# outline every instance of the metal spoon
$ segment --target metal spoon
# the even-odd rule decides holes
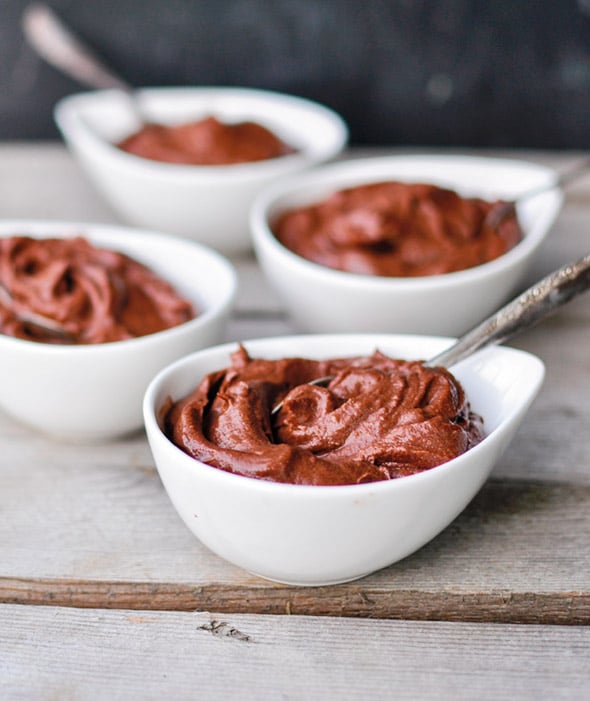
[[[560,188],[578,178],[586,172],[590,167],[590,158],[586,158],[560,174],[556,175],[554,179],[547,183],[530,189],[519,195],[515,199],[499,203],[489,211],[484,220],[484,225],[495,229],[506,217],[515,213],[517,205],[531,198],[555,188]]]
[[[96,56],[91,49],[78,38],[48,6],[41,3],[28,6],[23,13],[22,20],[23,33],[31,45],[47,62],[81,83],[93,88],[118,90],[128,98],[129,105],[138,121],[143,124],[149,123],[138,102],[134,87]]]
[[[14,316],[27,325],[47,335],[72,343],[75,337],[58,322],[45,316],[24,310],[17,311],[14,304],[14,300],[8,289],[0,282],[0,303],[11,311]]]
[[[426,367],[442,367],[449,368],[477,351],[489,346],[501,343],[539,322],[570,300],[590,288],[590,253],[574,263],[568,264],[549,274],[463,336],[450,347],[424,363]],[[336,376],[331,375],[316,379],[307,384],[325,386]],[[271,410],[271,416],[277,415],[283,404],[282,400]]]

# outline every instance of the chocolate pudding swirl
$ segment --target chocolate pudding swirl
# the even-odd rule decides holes
[[[149,334],[178,325],[194,317],[195,313],[190,303],[178,295],[170,285],[138,262],[118,252],[96,248],[83,238],[32,238],[24,235],[0,239],[0,283],[13,299],[10,304],[0,301],[0,332],[23,339],[51,343],[95,344],[128,339]],[[40,327],[23,320],[27,313],[37,314],[54,321],[65,330],[66,337],[43,331]]]
[[[496,227],[489,227],[485,218],[495,203],[476,198],[463,198],[453,191],[428,184],[410,184],[398,182],[382,182],[363,185],[335,192],[321,202],[289,211],[281,215],[273,225],[274,234],[285,246],[300,256],[322,265],[346,272],[380,276],[411,277],[448,273],[473,267],[497,258],[521,241],[522,232],[515,215],[508,216]]]
[[[119,148],[130,153],[147,159],[171,163],[195,165],[227,165],[272,159],[295,152],[295,150],[262,125],[252,122],[243,122],[232,124],[226,124],[213,117],[208,117],[202,120],[176,126],[170,126],[158,124],[148,124],[118,144]]]
[[[251,359],[241,347],[232,357],[232,367],[208,375],[190,395],[173,405],[165,415],[165,431],[173,442],[192,457],[228,472],[269,481],[307,485],[342,485],[387,480],[417,473],[439,465],[465,452],[483,439],[482,419],[472,412],[459,382],[444,368],[426,368],[420,361],[393,360],[376,351],[372,356],[318,361],[301,358],[275,360]],[[308,385],[309,381],[327,375],[336,375],[327,387]],[[283,399],[283,406],[275,417],[271,415],[272,408]]]

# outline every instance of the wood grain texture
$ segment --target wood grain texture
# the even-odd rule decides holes
[[[177,518],[138,438],[132,445],[129,462],[86,464],[75,457],[82,448],[73,446],[67,463],[62,452],[59,466],[46,461],[6,480],[7,469],[2,469],[0,487],[13,485],[12,490],[0,489],[4,517],[0,523],[0,602],[119,608],[186,610],[201,608],[235,612],[363,616],[383,618],[533,622],[580,624],[590,622],[590,556],[587,545],[590,534],[590,487],[510,481],[490,481],[463,514],[436,539],[409,558],[357,582],[330,587],[296,588],[269,583],[225,562],[203,547]]]
[[[590,595],[588,591],[557,594],[545,594],[536,592],[518,593],[507,591],[464,593],[440,590],[430,592],[394,589],[386,583],[381,587],[369,581],[323,588],[278,589],[270,586],[224,585],[213,583],[203,586],[182,584],[63,580],[41,581],[1,578],[0,583],[0,602],[41,606],[51,605],[63,607],[168,611],[190,611],[214,608],[225,614],[244,613],[271,615],[296,615],[400,620],[586,626],[590,625]]]
[[[364,699],[441,699],[495,701],[586,698],[590,677],[590,627],[488,625],[484,624],[354,620],[339,618],[234,615],[201,612],[197,613],[86,610],[45,607],[0,606],[0,696],[7,699],[161,699],[253,700],[270,699]]]

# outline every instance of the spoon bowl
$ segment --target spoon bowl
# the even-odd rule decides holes
[[[46,335],[53,336],[57,339],[65,343],[69,343],[73,342],[73,337],[64,327],[64,326],[53,319],[27,310],[19,308],[9,290],[0,282],[0,305],[11,310],[19,320],[29,326],[39,330]]]

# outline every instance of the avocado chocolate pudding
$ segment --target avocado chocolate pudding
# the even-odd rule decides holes
[[[35,238],[27,236],[14,236],[0,240],[0,333],[28,340],[50,343],[93,344],[124,340],[153,333],[184,323],[196,315],[190,302],[179,295],[170,284],[143,265],[122,253],[95,247],[84,238]],[[53,325],[64,332],[55,333],[45,325]]]
[[[295,149],[284,142],[266,127],[251,121],[235,123],[225,123],[212,116],[197,121],[178,125],[147,124],[138,131],[116,145],[121,149],[146,159],[170,163],[194,165],[228,165],[266,160],[294,153]]]
[[[235,474],[277,482],[305,485],[341,485],[388,480],[428,470],[463,453],[483,439],[482,419],[472,412],[460,383],[444,367],[429,368],[419,361],[396,360],[377,352],[367,357],[315,360],[295,357],[276,360],[252,359],[241,346],[232,356],[232,367],[208,374],[190,395],[164,409],[164,429],[170,440],[191,456],[207,464]],[[310,381],[329,375],[335,376],[327,386],[309,385]],[[282,401],[281,409],[273,414],[272,409]]]
[[[311,261],[337,270],[360,274],[396,277],[412,277],[442,274],[467,269],[495,259],[514,247],[522,239],[522,232],[515,214],[510,214],[496,226],[491,226],[486,218],[491,209],[499,203],[478,198],[464,197],[453,191],[430,184],[412,184],[397,182],[381,182],[361,185],[337,191],[319,202],[284,212],[272,224],[272,230],[279,241],[293,252]]]

